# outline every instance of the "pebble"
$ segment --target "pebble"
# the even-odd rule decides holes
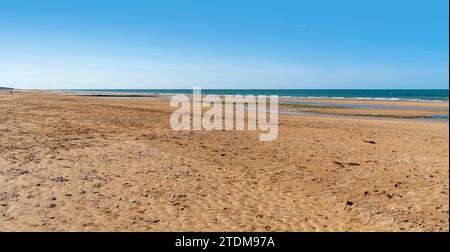
[[[15,176],[23,175],[29,173],[29,171],[25,169],[19,168],[17,169],[11,173]]]
[[[52,180],[56,182],[65,182],[69,180],[64,176],[58,176],[52,179]]]
[[[129,202],[133,204],[140,204],[140,202],[139,201],[135,199],[131,199]]]

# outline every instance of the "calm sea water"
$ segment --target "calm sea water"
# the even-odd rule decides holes
[[[448,101],[449,93],[449,89],[202,89],[202,94],[233,95],[237,94],[244,95],[277,95],[281,97],[304,97],[327,98],[333,98],[337,99],[342,98],[371,99],[402,100],[444,101]],[[192,94],[192,89],[71,89],[66,91],[88,92],[103,93],[139,93],[174,94]]]

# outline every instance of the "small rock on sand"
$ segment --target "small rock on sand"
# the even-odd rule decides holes
[[[141,203],[139,201],[135,199],[131,199],[129,202],[133,204],[137,204],[136,205]]]
[[[69,180],[64,176],[58,176],[54,178],[53,177],[52,181],[59,182],[65,182]]]
[[[12,175],[16,176],[23,175],[29,173],[29,171],[25,169],[19,168],[17,169],[16,170],[12,172]]]

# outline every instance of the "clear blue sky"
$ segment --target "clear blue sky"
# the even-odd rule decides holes
[[[190,88],[197,85],[206,88],[449,88],[449,0],[407,1],[396,0],[360,1],[243,1],[226,0],[190,1],[143,1],[27,0],[5,0],[0,2],[0,86],[10,86],[18,88]]]

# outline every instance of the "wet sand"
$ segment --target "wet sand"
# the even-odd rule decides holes
[[[314,102],[320,102],[339,103],[344,104],[348,103],[357,104],[376,105],[395,106],[409,106],[413,107],[418,106],[426,107],[443,108],[447,108],[447,111],[449,106],[448,102],[442,102],[422,101],[418,101],[396,100],[380,100],[358,99],[329,99],[325,98],[321,99],[315,98],[280,98],[280,102],[286,102],[290,101],[293,102],[297,101]]]
[[[446,117],[448,123],[449,107],[449,102],[426,102],[422,101],[418,102],[408,101],[375,100],[347,99],[319,99],[297,98],[281,98],[280,103],[281,111],[285,111],[296,112],[294,111],[315,113],[329,115],[337,115],[354,116],[373,117],[404,118],[417,119],[431,117]]]
[[[172,111],[164,99],[125,99],[71,96],[51,93],[0,93],[0,231],[75,231],[345,231],[449,231],[449,203],[449,123],[438,123],[409,119],[404,120],[310,116],[280,115],[279,138],[273,142],[260,142],[258,131],[173,131],[168,122]]]

